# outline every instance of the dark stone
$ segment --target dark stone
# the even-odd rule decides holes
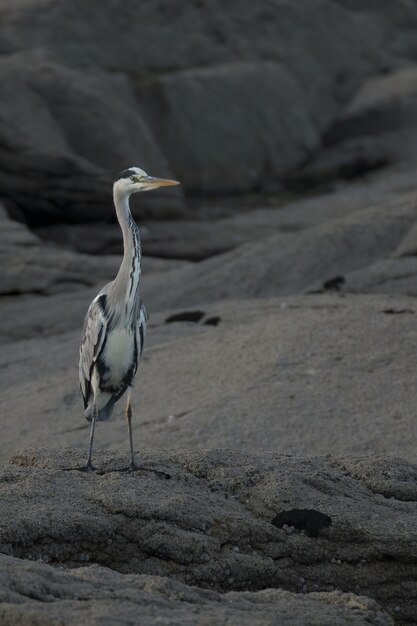
[[[343,285],[346,279],[342,276],[337,276],[328,280],[323,283],[323,288],[326,290],[330,290],[339,291],[342,284]]]
[[[213,326],[217,326],[220,323],[221,319],[219,316],[214,316],[209,318],[204,321],[204,324]]]
[[[287,511],[282,511],[273,518],[272,524],[282,529],[283,525],[292,526],[301,531],[303,530],[311,537],[317,537],[323,529],[329,527],[332,522],[331,518],[327,515],[313,509],[294,509]]]
[[[388,309],[384,309],[383,312],[385,314],[393,315],[408,314],[414,314],[414,310],[410,309],[400,309],[386,308]]]
[[[180,313],[174,314],[166,318],[165,323],[182,322],[192,322],[196,323],[200,321],[204,317],[205,313],[201,311],[195,310],[197,311],[185,311]]]

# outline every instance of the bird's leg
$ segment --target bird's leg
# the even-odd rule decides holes
[[[89,450],[87,463],[83,470],[87,472],[91,472],[95,471],[95,467],[92,464],[93,440],[94,440],[95,427],[97,418],[98,411],[97,413],[97,408],[95,402],[94,402],[92,414],[92,420],[90,432]]]
[[[134,458],[133,441],[133,437],[131,420],[132,416],[131,397],[131,390],[129,387],[126,408],[126,416],[128,424],[129,437],[130,449],[130,464],[128,470],[131,471],[135,471],[139,470],[151,472],[166,479],[172,478],[171,476],[165,472],[158,470],[137,465]]]
[[[133,440],[132,426],[131,421],[132,417],[131,396],[131,390],[129,387],[128,391],[126,409],[126,415],[128,426],[129,437],[130,451],[130,463],[129,467],[130,471],[134,471],[140,468],[136,464],[134,459]]]

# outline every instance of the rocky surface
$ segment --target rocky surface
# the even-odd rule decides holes
[[[385,212],[388,205],[393,207],[406,194],[415,190],[415,167],[410,163],[387,168],[346,184],[340,181],[325,189],[304,195],[285,193],[224,199],[220,201],[193,202],[190,208],[190,217],[182,220],[143,220],[137,217],[141,227],[144,253],[163,258],[200,260],[226,252],[246,243],[266,238],[273,233],[290,236],[305,230],[308,238],[310,228],[322,226],[335,228],[328,223],[346,218],[353,213],[358,213],[371,207],[380,207]],[[36,233],[44,240],[88,254],[122,254],[122,242],[120,230],[117,224],[92,223],[88,224],[57,225],[34,229]],[[412,235],[406,235],[404,246],[412,245]],[[223,257],[227,264],[228,257]]]
[[[364,591],[400,622],[415,623],[417,600],[413,582],[417,568],[416,537],[417,467],[400,460],[380,457],[329,457],[305,458],[273,454],[245,454],[228,450],[167,452],[143,451],[138,456],[144,468],[133,474],[125,473],[126,455],[96,455],[99,472],[91,475],[78,471],[85,458],[75,450],[28,450],[19,452],[2,468],[0,477],[2,510],[0,541],[1,553],[27,560],[19,572],[22,577],[29,569],[46,580],[35,596],[40,601],[52,582],[56,595],[65,587],[70,608],[76,583],[88,579],[83,597],[93,598],[114,581],[119,589],[121,581],[110,572],[103,572],[104,589],[89,591],[100,571],[93,564],[128,575],[127,586],[153,585],[149,576],[167,576],[182,583],[225,592],[254,592],[268,588],[282,588],[307,595],[302,599],[281,595],[302,612],[316,598],[326,611],[345,611],[347,623],[360,624],[364,614],[376,624],[377,608],[363,599],[332,594],[335,587],[346,592]],[[250,598],[256,612],[264,602],[280,602],[280,593],[244,594],[241,609]],[[86,567],[64,574],[41,564],[28,565],[27,559],[73,568]],[[171,601],[180,593],[198,594],[202,592],[173,585]],[[217,598],[220,611],[226,596],[206,595],[207,601]],[[6,581],[11,572],[17,561],[2,559],[7,564]],[[16,515],[23,503],[26,511],[24,520]],[[173,583],[160,580],[154,583],[157,589]],[[311,590],[327,593],[309,598]]]
[[[88,254],[77,254],[70,250],[59,248],[55,245],[45,244],[23,224],[10,219],[4,208],[0,205],[0,260],[2,267],[0,279],[0,295],[5,296],[13,294],[38,294],[49,295],[63,292],[67,297],[69,292],[78,291],[84,287],[103,284],[114,277],[120,264],[120,256],[107,255],[99,257]],[[156,258],[144,260],[144,270],[150,273],[184,268],[188,266],[188,262],[172,261]],[[120,240],[120,228],[117,236]]]
[[[64,572],[44,564],[0,556],[0,618],[5,626],[55,625],[94,626],[104,622],[125,625],[137,624],[140,614],[140,625],[147,626],[163,623],[169,626],[202,626],[224,622],[232,626],[250,626],[256,622],[271,626],[279,625],[288,626],[315,626],[319,618],[321,626],[392,626],[393,621],[375,602],[362,596],[337,592],[296,594],[282,590],[270,589],[258,592],[231,592],[224,594],[189,586],[171,579],[146,575],[123,575],[98,566],[85,567]]]
[[[2,267],[0,279],[0,295],[35,293],[51,294],[62,291],[67,293],[82,286],[95,285],[99,280],[104,281],[110,275],[116,273],[120,261],[118,257],[97,258],[92,256],[76,254],[72,252],[45,245],[21,223],[10,220],[4,212],[0,216],[0,260]]]
[[[264,297],[316,291],[322,289],[329,280],[349,272],[361,269],[389,256],[396,250],[417,218],[417,195],[413,192],[384,202],[381,206],[374,206],[296,233],[276,233],[252,243],[241,246],[232,251],[183,270],[174,281],[168,276],[161,276],[161,281],[155,281],[149,290],[149,298],[159,306],[168,307],[197,306],[201,303],[225,298]]]
[[[413,298],[378,296],[353,296],[327,294],[213,303],[190,311],[200,311],[201,321],[165,323],[175,311],[152,314],[147,345],[133,393],[136,444],[140,446],[166,448],[225,447],[297,454],[395,454],[416,463],[415,376],[416,306]],[[79,293],[75,298],[60,296],[58,311],[45,307],[45,298],[32,304],[29,320],[24,308],[3,309],[13,321],[2,322],[3,333],[10,336],[0,355],[3,434],[0,447],[0,458],[4,461],[20,445],[71,445],[86,450],[89,425],[83,417],[77,377],[77,353],[82,321],[91,294]],[[122,401],[113,419],[97,428],[97,447],[118,450],[128,445]]]
[[[416,132],[417,66],[411,65],[404,68],[398,69],[366,81],[346,107],[335,124],[331,128],[324,139],[327,145],[343,146],[345,142],[359,137],[371,139],[377,137],[381,150],[385,151],[388,161],[415,159],[416,144],[417,140]]]

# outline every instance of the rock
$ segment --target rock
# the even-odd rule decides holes
[[[100,285],[91,288],[79,286],[73,290],[66,290],[48,296],[35,294],[16,294],[9,296],[2,295],[1,300],[2,317],[0,321],[0,343],[7,344],[36,337],[42,337],[64,333],[74,329],[81,329],[86,312],[89,304],[98,292]]]
[[[397,258],[413,256],[417,256],[417,222],[409,231],[402,240],[400,244],[393,254],[393,257]]]
[[[178,177],[185,181],[188,189],[220,192],[247,191],[260,186],[268,177],[280,175],[302,161],[319,144],[319,133],[312,120],[303,98],[303,92],[298,81],[280,64],[260,61],[229,64],[214,68],[205,68],[162,77],[149,91],[148,97],[152,123],[164,151],[175,164]],[[280,125],[276,123],[277,110],[283,121]]]
[[[271,225],[267,219],[261,224],[255,224],[257,216],[253,215],[253,220],[247,220],[240,214],[234,218],[215,220],[197,221],[183,220],[179,223],[172,221],[162,221],[145,223],[143,229],[143,249],[145,253],[161,257],[199,261],[224,253],[250,241],[256,240],[266,236],[270,233]],[[273,210],[268,213],[273,218]]]
[[[270,589],[258,592],[231,592],[224,594],[189,586],[167,578],[144,575],[123,575],[98,566],[84,567],[65,572],[40,562],[35,563],[1,555],[0,593],[2,600],[0,607],[0,617],[4,626],[33,626],[34,620],[42,624],[58,622],[63,625],[90,626],[102,624],[104,619],[126,625],[136,623],[139,615],[142,626],[149,626],[160,623],[161,619],[169,626],[193,626],[226,621],[231,626],[247,626],[261,622],[267,626],[275,626],[277,613],[283,626],[313,626],[319,620],[322,626],[373,626],[392,626],[392,619],[373,601],[362,596],[337,592],[296,594],[281,590]]]
[[[221,447],[306,455],[335,454],[393,454],[417,463],[415,440],[415,379],[416,307],[414,299],[398,296],[330,294],[219,302],[194,308],[155,313],[147,300],[151,318],[146,347],[133,394],[134,439],[139,447],[180,448]],[[0,460],[4,461],[19,446],[75,446],[85,451],[88,441],[89,424],[84,420],[78,383],[77,358],[83,317],[93,292],[84,291],[64,300],[63,295],[37,301],[32,321],[24,322],[24,309],[4,309],[4,317],[16,318],[13,341],[13,322],[0,319],[0,329],[4,335],[11,326],[11,336],[0,354],[1,379],[0,383],[2,436],[0,440]],[[120,401],[111,421],[98,427],[96,449],[120,450],[127,448],[127,431],[124,416],[124,400]],[[167,322],[173,316],[200,321]],[[54,310],[63,311],[63,321]]]
[[[4,295],[24,293],[42,293],[47,294],[60,292],[67,292],[81,287],[94,285],[98,282],[116,273],[120,262],[118,257],[97,258],[87,255],[82,255],[45,245],[34,235],[29,232],[23,225],[11,220],[3,214],[0,218],[1,228],[1,237],[0,260],[2,267],[0,279],[0,294]]]
[[[98,254],[123,254],[123,243],[122,234],[119,225],[114,223],[96,222],[81,224],[55,224],[34,229],[34,231],[43,241],[62,247],[87,254],[97,255]]]
[[[219,243],[213,234],[213,225],[207,222],[169,221],[158,220],[150,222],[140,222],[142,249],[144,255],[152,255],[152,257],[146,256],[145,265],[152,263],[151,258],[156,258],[160,263],[165,256],[166,266],[172,268],[187,267],[186,259],[200,259],[229,249],[242,242],[242,237],[233,233],[227,233]],[[47,226],[35,229],[36,234],[46,242],[52,242],[56,245],[84,253],[96,255],[101,254],[105,255],[116,254],[121,258],[123,251],[123,240],[119,224],[91,223],[89,224],[57,225]]]
[[[241,246],[237,249],[178,272],[176,276],[164,275],[149,281],[146,292],[147,300],[153,303],[153,308],[172,307],[188,307],[226,298],[265,297],[320,290],[325,282],[333,277],[363,268],[392,254],[417,218],[416,196],[414,192],[387,201],[381,206],[372,207],[297,233],[281,233]]]
[[[388,160],[395,161],[410,160],[415,162],[417,145],[417,116],[416,112],[417,92],[417,65],[407,67],[394,70],[384,75],[368,79],[345,109],[338,120],[329,131],[324,139],[326,143],[334,146],[332,152],[340,149],[345,150],[345,142],[351,142],[352,138],[368,140],[373,137],[377,140],[382,154],[386,153]]]
[[[29,223],[41,223],[56,219],[58,214],[67,221],[83,220],[105,214],[109,215],[111,192],[110,179],[98,168],[79,158],[67,153],[51,154],[29,146],[15,137],[11,137],[12,131],[9,127],[7,131],[0,127],[0,165],[0,183],[2,191],[2,198],[7,207],[10,216],[23,222],[27,217]],[[26,205],[31,207],[30,213],[25,210]]]
[[[2,265],[0,280],[0,295],[19,294],[41,294],[63,293],[65,302],[73,297],[67,297],[69,292],[88,286],[102,285],[111,280],[116,276],[121,260],[121,255],[97,257],[85,254],[80,254],[43,243],[22,224],[9,219],[4,212],[0,216],[0,261]],[[188,263],[158,259],[146,259],[143,263],[144,271],[151,273],[186,268]]]
[[[413,296],[417,296],[417,259],[411,257],[397,258],[380,260],[369,266],[357,271],[347,273],[344,277],[343,283],[340,287],[340,291],[352,293],[384,293],[399,294]]]
[[[368,137],[361,137],[346,141],[336,147],[332,147],[319,151],[302,169],[294,171],[286,181],[287,186],[294,189],[303,189],[323,185],[339,179],[350,180],[364,175],[373,170],[381,168],[389,163],[388,153],[383,145],[376,138]]]
[[[235,248],[245,243],[265,238],[275,232],[286,234],[325,224],[378,204],[384,205],[389,201],[396,202],[401,194],[415,190],[415,169],[408,165],[403,167],[391,167],[364,179],[358,180],[353,184],[339,183],[329,190],[303,196],[296,195],[285,192],[264,197],[255,196],[245,201],[241,198],[233,199],[194,201],[190,207],[190,218],[180,221],[150,220],[135,216],[141,228],[144,253],[174,259],[190,259],[201,260]],[[122,242],[118,224],[91,223],[85,224],[52,225],[36,228],[35,232],[43,239],[84,253],[95,254],[122,254]]]
[[[24,53],[4,57],[0,65],[0,78],[10,87],[0,101],[0,106],[7,140],[0,151],[0,180],[5,196],[20,210],[31,225],[54,222],[105,220],[114,215],[112,203],[111,184],[117,172],[130,165],[139,163],[150,172],[169,177],[173,175],[160,152],[144,119],[138,112],[136,101],[126,77],[119,75],[109,75],[104,72],[69,69]],[[169,194],[145,195],[141,197],[142,215],[151,207],[156,216],[160,205],[160,215],[164,215],[168,205],[168,215],[175,216],[181,213],[181,191]],[[28,159],[27,153],[36,150],[36,161]],[[32,114],[26,115],[29,107]]]
[[[234,600],[243,592],[282,587],[292,592],[309,591],[327,592],[335,589],[362,594],[372,598],[401,622],[415,623],[417,604],[411,581],[416,577],[417,467],[398,459],[383,457],[294,457],[289,455],[241,453],[230,450],[166,451],[141,451],[140,456],[144,469],[131,475],[122,470],[127,466],[125,455],[97,454],[98,474],[87,475],[76,470],[84,461],[84,456],[73,450],[29,450],[17,452],[1,472],[2,518],[0,524],[0,549],[3,554],[29,560],[43,559],[51,565],[78,568],[88,563],[84,569],[56,574],[47,566],[41,567],[47,580],[54,575],[58,590],[60,574],[64,589],[91,577],[94,582],[100,571],[90,565],[104,566],[128,576],[128,584],[140,583],[142,579],[131,575],[167,576],[180,582],[224,592],[235,592]],[[277,514],[301,508],[328,516],[332,523],[312,536],[299,527],[279,528],[272,523]],[[371,609],[370,614],[375,620],[378,609],[362,598],[352,598],[351,608]],[[340,594],[322,594],[321,599],[337,600],[340,608],[347,608]],[[104,574],[104,590],[119,579],[109,572]],[[101,586],[94,593],[87,582],[84,595],[103,593]],[[261,596],[248,594],[243,600],[252,598],[255,605]],[[169,480],[156,474],[157,469],[169,473]],[[40,590],[40,601],[47,590]]]
[[[33,233],[22,223],[9,219],[7,212],[3,205],[0,203],[0,222],[1,226],[0,231],[0,249],[8,248],[10,249],[14,248],[39,245],[39,238]]]
[[[258,239],[270,234],[271,230],[280,219],[270,210],[261,211],[246,217],[240,214],[232,218],[216,220],[194,220],[168,221],[160,220],[140,222],[143,254],[153,257],[178,260],[171,266],[188,266],[179,260],[187,260],[198,261],[230,250],[244,243]],[[35,230],[36,234],[46,241],[88,254],[123,254],[123,243],[119,224],[93,224],[57,225],[43,227]]]
[[[394,8],[367,3],[322,1],[316,6],[305,0],[294,5],[282,2],[272,6],[266,1],[239,6],[213,3],[196,6],[176,0],[169,6],[154,4],[138,7],[117,1],[106,4],[93,0],[85,8],[76,0],[54,2],[53,8],[42,0],[6,1],[2,3],[1,61],[0,74],[9,87],[2,95],[0,105],[2,111],[0,165],[0,184],[14,209],[36,220],[62,219],[64,213],[74,221],[95,220],[110,214],[110,204],[100,196],[116,171],[127,165],[119,161],[136,156],[138,165],[155,164],[159,173],[178,173],[187,190],[243,191],[257,187],[279,186],[279,180],[320,146],[321,138],[365,77],[409,63],[414,56],[414,36],[417,31],[417,12],[414,4],[401,0]],[[142,199],[151,215],[185,214],[183,199],[170,194],[163,202],[150,195]],[[21,191],[23,170],[27,194]],[[85,190],[85,176],[94,178]]]

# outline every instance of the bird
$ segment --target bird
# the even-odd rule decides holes
[[[138,167],[131,167],[117,174],[113,186],[113,197],[116,214],[123,236],[123,258],[115,279],[104,286],[90,304],[85,319],[81,338],[79,356],[79,377],[84,406],[84,416],[91,424],[87,464],[82,469],[88,472],[96,471],[92,463],[94,435],[97,422],[110,420],[115,403],[127,393],[126,410],[130,450],[130,464],[128,469],[132,471],[139,469],[135,462],[133,444],[131,395],[133,382],[144,347],[148,315],[141,298],[141,243],[140,230],[131,213],[129,199],[132,194],[180,184],[179,181],[149,176],[145,171]]]

